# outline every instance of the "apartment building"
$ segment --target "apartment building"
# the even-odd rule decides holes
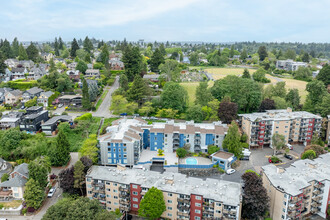
[[[327,116],[328,120],[327,129],[326,139],[328,142],[329,147],[330,145],[330,115]]]
[[[165,219],[186,219],[197,220],[204,219],[208,220],[223,219],[240,219],[241,213],[242,189],[241,185],[237,183],[214,179],[204,179],[189,177],[179,173],[164,172],[163,174],[157,172],[138,169],[126,169],[122,166],[109,168],[104,166],[92,166],[87,173],[86,178],[86,183],[87,197],[91,199],[97,199],[103,207],[110,211],[118,209],[122,212],[131,212],[136,214],[139,209],[140,203],[148,189],[155,187],[163,192],[166,208],[161,217]]]
[[[317,214],[325,219],[328,205],[330,202],[330,153],[319,156],[320,157],[314,160],[300,160],[296,161],[289,167],[285,169],[279,168],[272,164],[262,167],[263,172],[262,176],[263,180],[263,184],[267,191],[270,198],[270,217],[273,219],[283,219],[287,220],[296,219],[301,219],[309,214]]]
[[[240,125],[244,133],[247,134],[250,147],[255,148],[261,148],[264,146],[268,146],[272,147],[271,143],[272,135],[276,134],[280,134],[285,136],[286,143],[302,143],[306,145],[310,143],[313,135],[315,133],[319,134],[321,129],[321,123],[322,117],[308,112],[302,111],[292,112],[292,108],[289,108],[285,110],[268,110],[265,112],[259,113],[243,114],[239,114],[240,121]]]
[[[290,59],[286,60],[278,60],[276,63],[276,68],[281,69],[283,69],[289,71],[296,71],[300,68],[298,67],[307,67],[307,63],[303,62],[296,62]]]
[[[195,124],[195,123],[191,121],[183,123],[174,123],[174,121],[169,121],[165,123],[154,123],[150,125],[144,120],[138,118],[130,119],[124,118],[113,121],[112,126],[107,128],[107,133],[99,137],[98,139],[100,151],[100,163],[103,165],[114,165],[118,163],[129,165],[135,165],[139,159],[142,151],[147,149],[153,151],[160,149],[164,150],[166,152],[173,152],[179,148],[186,146],[189,146],[191,152],[207,152],[207,145],[216,145],[221,148],[224,137],[228,129],[227,125],[224,125],[220,122]]]

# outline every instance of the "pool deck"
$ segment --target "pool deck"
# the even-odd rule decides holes
[[[197,160],[198,161],[197,165],[207,165],[212,164],[212,163],[211,159],[202,157],[185,157],[187,158],[179,159],[179,164],[186,164],[186,159],[189,158],[193,158]]]
[[[178,164],[178,156],[177,158],[176,153],[171,153],[167,152],[166,154],[164,151],[164,156],[158,156],[158,152],[157,151],[143,150],[140,157],[139,162],[145,162],[152,161],[152,158],[165,158],[167,165],[173,165]]]

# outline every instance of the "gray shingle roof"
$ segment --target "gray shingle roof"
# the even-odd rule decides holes
[[[27,181],[26,179],[20,176],[16,176],[13,178],[9,179],[9,180],[4,182],[0,184],[0,187],[20,187],[25,186],[25,185]]]
[[[34,95],[38,93],[43,92],[43,90],[37,87],[34,87],[28,90],[25,91],[32,95]]]
[[[13,172],[16,172],[28,178],[29,176],[28,164],[24,163],[21,164],[15,167]]]

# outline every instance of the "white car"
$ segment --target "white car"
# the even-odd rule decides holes
[[[52,187],[48,193],[48,196],[46,197],[51,198],[53,196],[56,190],[55,186],[53,189]]]
[[[293,146],[291,144],[287,144],[288,149],[293,150]]]
[[[63,104],[59,104],[58,107],[59,108],[63,107]]]
[[[237,171],[234,169],[228,169],[226,172],[226,174],[230,175],[231,174],[235,173]]]
[[[245,157],[249,157],[251,155],[251,151],[248,150],[250,149],[244,149],[242,152]]]

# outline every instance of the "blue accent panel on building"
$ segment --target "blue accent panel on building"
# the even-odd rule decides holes
[[[143,148],[146,149],[149,147],[150,147],[150,142],[149,137],[150,131],[148,129],[144,129],[143,136]]]
[[[163,149],[164,141],[164,134],[162,133],[150,133],[150,150],[153,151],[157,151],[159,149]]]
[[[184,146],[186,142],[185,141],[185,135],[184,134],[180,134],[180,139],[179,146],[180,148]]]
[[[214,143],[214,135],[212,134],[206,134],[205,143],[205,145],[213,145]]]
[[[126,149],[126,146],[123,145],[123,143],[117,144],[119,143],[111,143],[109,147],[108,145],[108,154],[111,153],[109,154],[112,156],[107,158],[111,160],[111,163],[108,164],[115,164],[120,163],[124,164],[128,162],[124,162],[124,155],[128,153],[123,150]]]

